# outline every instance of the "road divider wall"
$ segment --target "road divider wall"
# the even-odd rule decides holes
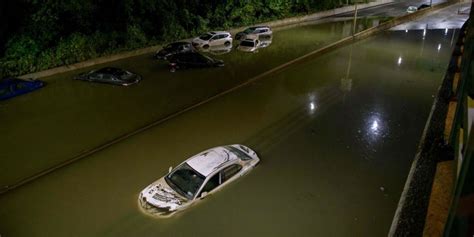
[[[437,170],[437,166],[440,161],[453,160],[457,156],[456,146],[453,145],[453,139],[454,123],[450,111],[455,112],[452,108],[461,100],[457,93],[462,87],[458,77],[460,69],[459,55],[464,51],[462,44],[468,22],[466,22],[460,32],[457,45],[454,50],[449,66],[434,102],[419,145],[417,153],[410,169],[409,174],[396,211],[388,236],[428,236],[426,231],[436,231],[441,236],[442,228],[436,227],[436,230],[429,230],[425,228],[428,210],[433,184]],[[444,213],[439,213],[438,217],[447,215]],[[450,187],[443,187],[446,189]]]

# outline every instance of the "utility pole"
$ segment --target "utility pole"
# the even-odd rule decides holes
[[[356,27],[357,19],[358,7],[358,3],[356,0],[355,5],[355,9],[353,23],[353,30],[352,35],[354,36],[356,33]]]

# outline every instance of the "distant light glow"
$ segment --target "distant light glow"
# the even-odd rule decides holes
[[[406,28],[405,33],[408,33],[408,29],[407,30]]]
[[[378,120],[374,120],[371,126],[371,130],[374,132],[378,132],[377,131],[379,127],[379,125],[377,121]]]
[[[318,108],[317,98],[316,94],[312,93],[308,94],[308,114],[311,115],[315,113],[315,112]]]
[[[399,67],[402,63],[402,58],[401,55],[398,59],[397,65],[398,63]]]

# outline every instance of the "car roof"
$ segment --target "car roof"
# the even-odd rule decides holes
[[[247,35],[245,39],[245,40],[249,40],[254,41],[259,39],[259,36],[257,35]]]
[[[187,55],[198,56],[204,56],[201,53],[192,51],[188,51],[190,52],[183,52],[172,55],[170,58],[177,58],[186,57]]]
[[[231,34],[229,32],[223,31],[210,31],[212,32],[208,32],[213,35],[218,34]]]
[[[119,68],[111,67],[106,67],[99,69],[96,71],[94,71],[94,73],[111,74],[111,75],[120,76],[127,72],[128,71]]]
[[[253,27],[248,27],[248,29],[252,29],[253,30],[263,28],[269,28],[267,29],[271,28],[267,26],[251,26]]]
[[[190,42],[180,41],[176,42],[174,42],[167,45],[173,46],[186,45],[192,44]]]
[[[8,78],[4,78],[0,80],[0,87],[4,87],[9,86],[13,84],[16,84],[22,82],[30,82],[27,80],[25,80],[17,78],[10,77]]]
[[[199,173],[207,177],[215,170],[239,158],[237,156],[223,147],[217,147],[205,151],[188,159],[186,163]]]
[[[242,44],[244,42],[249,42],[254,44],[255,46],[257,44],[257,40],[255,39],[244,39],[246,40],[242,40],[241,43]]]

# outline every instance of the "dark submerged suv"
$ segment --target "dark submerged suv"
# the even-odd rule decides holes
[[[5,100],[13,97],[31,92],[40,88],[44,86],[46,84],[42,81],[38,80],[24,80],[16,78],[6,78],[1,80],[0,81],[0,100]]]
[[[161,59],[165,60],[169,57],[176,54],[190,52],[194,52],[195,50],[191,43],[189,42],[185,42],[179,41],[181,42],[175,42],[167,45],[157,52],[156,51],[155,58],[157,59]]]
[[[220,67],[224,66],[224,62],[221,60],[215,59],[196,52],[190,52],[186,53],[175,54],[168,59],[171,73],[178,69],[187,68],[193,68],[216,67]]]
[[[93,70],[87,73],[84,73],[77,76],[73,79],[94,82],[104,83],[116,85],[127,86],[138,83],[142,78],[138,75],[133,73],[122,69],[111,67],[107,67],[97,70]]]

